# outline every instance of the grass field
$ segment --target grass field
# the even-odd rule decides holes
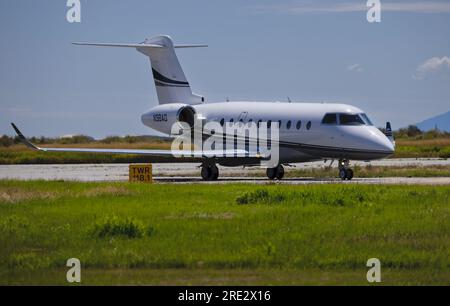
[[[425,157],[450,158],[450,138],[446,138],[426,139],[415,140],[411,139],[402,139],[396,140],[396,146],[395,153],[392,157],[399,158],[412,158]]]
[[[0,284],[66,284],[66,260],[73,257],[80,258],[82,265],[82,284],[234,284],[366,284],[367,260],[373,257],[379,258],[382,266],[382,284],[450,284],[450,186],[400,186],[336,185],[290,186],[273,185],[257,187],[250,185],[151,185],[120,183],[82,183],[30,181],[0,181]]]

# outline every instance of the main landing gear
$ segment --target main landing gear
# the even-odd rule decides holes
[[[339,178],[342,180],[350,180],[352,179],[354,174],[352,169],[350,169],[350,164],[349,160],[343,159],[341,160],[339,160],[339,167],[338,165],[339,173]]]
[[[272,168],[267,168],[266,173],[267,177],[271,180],[275,180],[276,179],[281,180],[284,176],[284,167],[281,165],[276,166],[278,167]]]
[[[210,165],[206,164],[203,164],[201,170],[201,175],[203,180],[208,181],[212,181],[217,180],[219,176],[219,172],[218,167],[214,164]]]
[[[218,167],[214,164],[203,164],[201,167],[201,175],[203,180],[208,181],[213,181],[217,180],[219,176],[219,172]],[[339,161],[338,170],[339,168],[339,178],[342,180],[351,180],[354,175],[353,171],[350,167],[349,160],[343,159]],[[283,165],[279,165],[274,168],[267,168],[266,173],[267,177],[271,180],[275,180],[275,179],[279,180],[283,179],[285,171]]]

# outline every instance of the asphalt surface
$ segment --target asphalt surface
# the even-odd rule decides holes
[[[411,177],[397,177],[375,178],[354,178],[350,181],[343,181],[338,178],[286,178],[282,180],[277,180],[271,181],[264,177],[224,177],[220,178],[216,181],[204,181],[198,177],[156,177],[154,178],[157,183],[188,184],[194,183],[209,184],[223,184],[246,183],[261,185],[268,184],[302,185],[315,184],[384,184],[388,185],[397,184],[424,185],[450,185],[450,177],[413,178]]]
[[[34,180],[38,179],[47,180],[90,181],[128,181],[128,164],[81,164],[79,165],[0,165],[0,179]],[[262,169],[258,167],[245,168],[239,167],[219,167],[220,177],[218,181],[210,182],[201,181],[199,164],[153,164],[153,172],[155,181],[161,183],[203,183],[208,184],[217,183],[221,184],[230,183],[244,183],[265,184],[271,182],[264,177],[261,177]],[[450,184],[450,178],[441,177],[427,178],[392,177],[388,178],[359,178],[357,173],[352,181],[345,181],[346,184],[434,184],[439,185]],[[415,166],[450,165],[450,159],[387,159],[379,161],[363,162],[355,162],[351,165],[370,166]],[[281,181],[273,181],[280,184],[311,184],[342,183],[341,179],[333,178],[326,179],[308,178],[286,178]],[[330,164],[322,162],[313,162],[309,163],[293,164],[291,168],[287,166],[286,171],[290,169],[298,169],[319,168]]]

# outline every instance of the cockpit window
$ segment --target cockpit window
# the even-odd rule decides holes
[[[372,126],[373,124],[365,113],[356,114],[340,113],[326,113],[322,120],[322,124],[325,125],[334,125],[339,123],[341,125],[367,125]]]
[[[330,113],[325,115],[322,121],[322,124],[337,124],[337,114],[332,114]]]
[[[341,126],[342,125],[366,125],[366,124],[359,114],[339,114],[339,118]]]
[[[372,126],[373,124],[366,114],[364,113],[360,114],[361,118],[362,117],[366,124]]]

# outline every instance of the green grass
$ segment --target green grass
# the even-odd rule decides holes
[[[106,183],[82,183],[30,181],[0,181],[0,284],[65,284],[66,260],[75,257],[81,259],[83,284],[278,284],[366,284],[366,261],[373,257],[381,259],[383,284],[450,284],[450,186],[313,185],[309,186],[271,185],[258,187],[251,185],[193,185]]]
[[[418,158],[422,157],[435,158],[450,158],[450,138],[446,138],[428,139],[400,139],[396,141],[396,145],[395,154],[392,156],[395,158]]]

